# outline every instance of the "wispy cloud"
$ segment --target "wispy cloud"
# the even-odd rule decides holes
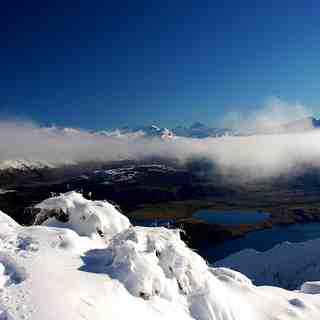
[[[237,111],[232,111],[228,113],[222,118],[220,122],[223,127],[232,128],[244,132],[255,132],[276,131],[281,126],[289,122],[308,117],[312,115],[312,111],[305,106],[299,103],[288,103],[276,97],[271,97],[267,99],[262,107],[248,113],[240,113]]]

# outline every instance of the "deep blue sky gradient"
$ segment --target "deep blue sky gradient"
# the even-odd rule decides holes
[[[247,112],[262,104],[265,99],[271,96],[277,96],[289,102],[301,102],[316,111],[320,100],[320,1],[249,1],[149,1],[87,1],[8,1],[1,3],[0,14],[0,117],[12,117],[32,119],[44,125],[53,124],[64,126],[95,128],[107,128],[155,123],[165,126],[186,125],[196,121],[202,121],[211,125],[226,112],[236,109],[240,112]]]

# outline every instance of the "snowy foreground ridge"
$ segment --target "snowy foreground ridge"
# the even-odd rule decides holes
[[[40,225],[29,227],[22,227],[5,214],[0,212],[0,320],[31,319],[37,320],[64,319],[70,320],[83,319],[91,320],[108,319],[148,319],[251,320],[320,319],[320,296],[317,283],[305,283],[302,291],[289,291],[275,287],[255,287],[245,275],[225,268],[210,268],[202,258],[186,246],[181,240],[178,231],[161,228],[132,227],[128,219],[107,202],[86,200],[78,193],[70,192],[55,198],[47,199],[38,205],[40,212],[37,221]]]

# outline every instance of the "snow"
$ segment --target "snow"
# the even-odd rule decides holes
[[[11,170],[19,170],[23,171],[30,170],[39,169],[50,168],[54,168],[57,166],[56,165],[52,163],[47,161],[23,160],[6,160],[0,162],[0,171]]]
[[[9,193],[15,193],[16,191],[15,190],[5,189],[0,188],[0,195],[3,195]]]
[[[320,238],[298,243],[292,243],[286,242],[279,244],[265,252],[261,252],[251,249],[245,249],[215,263],[214,266],[219,267],[221,266],[231,268],[244,274],[251,278],[256,285],[269,285],[278,286],[289,289],[296,289],[302,284],[307,281],[315,281],[320,280],[320,252],[319,254]]]
[[[37,205],[42,224],[28,227],[21,226],[0,211],[0,320],[30,319],[34,320],[79,319],[124,319],[229,320],[267,320],[320,319],[320,295],[305,293],[312,288],[318,288],[316,283],[303,285],[301,290],[292,291],[270,286],[257,287],[244,274],[225,268],[212,268],[180,239],[179,231],[160,227],[155,228],[135,227],[113,206],[107,202],[86,200],[79,193],[71,192],[48,199]],[[96,230],[97,226],[103,230],[103,235]]]
[[[47,199],[34,207],[41,210],[38,216],[38,220],[44,225],[55,227],[63,227],[71,229],[77,232],[80,236],[84,236],[100,238],[102,236],[107,239],[129,227],[130,223],[129,219],[123,215],[111,204],[105,201],[92,201],[85,199],[81,194],[71,191],[63,195]]]
[[[146,133],[141,130],[134,131],[128,130],[115,129],[110,131],[104,130],[93,133],[96,136],[101,136],[117,138],[128,139],[136,139],[145,137]]]

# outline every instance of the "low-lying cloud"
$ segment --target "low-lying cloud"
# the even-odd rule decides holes
[[[99,134],[77,129],[61,129],[54,127],[44,128],[28,122],[2,121],[0,125],[0,162],[11,160],[38,160],[56,164],[75,163],[90,161],[112,161],[128,159],[137,160],[152,156],[172,158],[182,163],[198,157],[209,159],[223,176],[231,176],[248,179],[254,179],[274,177],[279,175],[295,173],[307,167],[320,166],[320,131],[315,130],[298,133],[239,136],[228,136],[224,137],[199,139],[178,137],[168,141],[157,137],[153,138],[144,136],[141,132],[133,134],[119,135],[113,135]]]

